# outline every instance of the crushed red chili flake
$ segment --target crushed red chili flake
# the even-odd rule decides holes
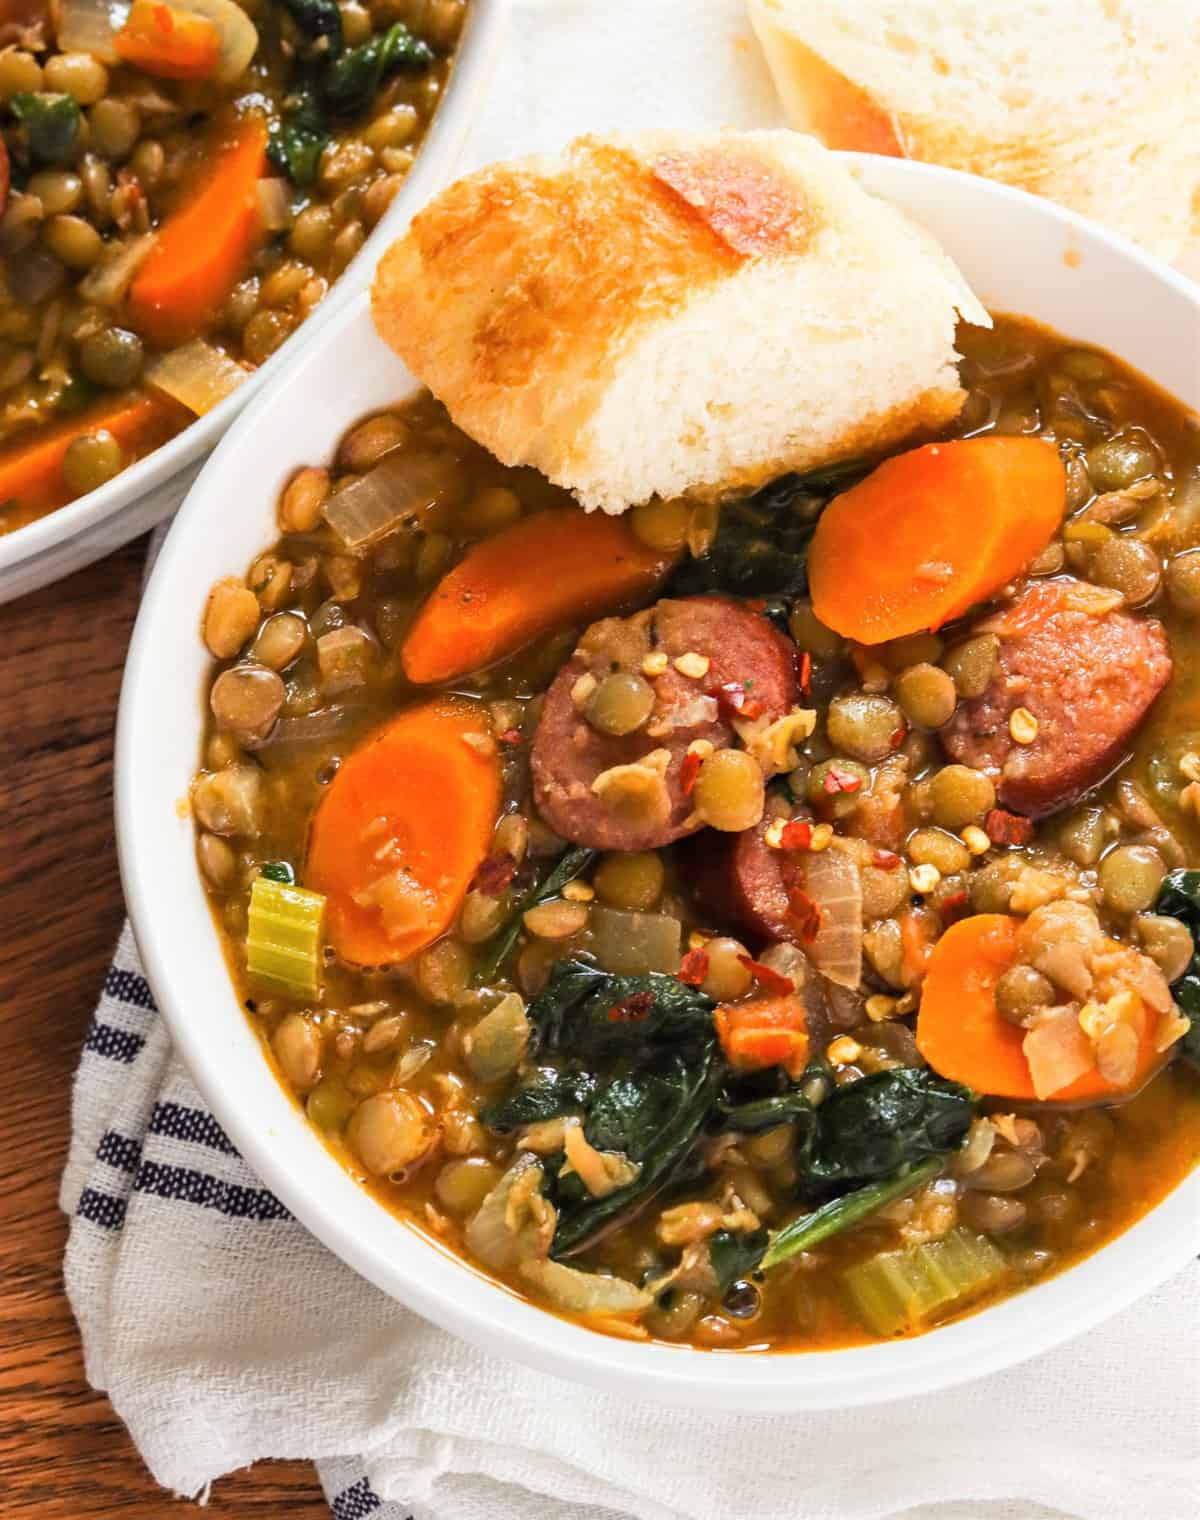
[[[890,871],[895,869],[902,864],[902,858],[894,852],[884,849],[877,849],[872,856],[872,864],[881,870]]]
[[[738,682],[726,682],[708,689],[705,694],[716,699],[720,716],[724,721],[729,722],[736,718],[752,720],[762,715],[764,710],[762,702],[748,696],[745,686]]]
[[[512,747],[518,745],[522,742],[523,737],[519,729],[515,728],[511,728],[504,731],[498,735],[498,741],[500,744]]]
[[[826,771],[822,781],[822,789],[829,795],[858,792],[862,786],[862,778],[847,770],[831,765]]]
[[[894,730],[890,737],[889,743],[892,750],[900,749],[906,737],[906,729],[902,726]]]
[[[688,752],[684,755],[680,770],[680,782],[682,793],[685,797],[690,796],[694,790],[703,760],[701,754]]]
[[[1033,837],[1034,827],[1031,819],[995,807],[986,814],[984,828],[989,839],[995,844],[1011,846],[1023,846],[1029,843]]]
[[[809,850],[812,841],[813,827],[811,823],[805,820],[792,820],[784,824],[780,837],[780,848],[787,851],[800,850]]]
[[[476,873],[473,883],[473,889],[492,897],[498,896],[506,890],[514,878],[517,870],[517,860],[508,852],[487,857],[482,863]]]
[[[687,951],[683,958],[676,978],[687,985],[700,986],[708,976],[710,961],[709,953],[701,947]]]
[[[751,974],[760,985],[768,992],[779,995],[786,995],[795,992],[795,984],[792,979],[755,960],[748,955],[739,955],[738,960]]]
[[[654,994],[650,991],[642,991],[631,995],[610,1008],[607,1015],[609,1021],[615,1023],[629,1023],[641,1021],[647,1017],[654,1005]]]
[[[966,915],[968,902],[968,896],[966,890],[961,890],[945,898],[940,905],[940,913],[944,924],[951,924]]]
[[[820,930],[823,919],[822,910],[817,902],[803,890],[797,888],[788,893],[789,916],[796,925],[804,943],[812,943]]]
[[[802,651],[800,656],[799,677],[800,690],[803,697],[807,698],[811,696],[812,664],[812,657],[810,652]]]

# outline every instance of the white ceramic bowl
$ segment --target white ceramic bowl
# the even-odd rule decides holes
[[[403,231],[414,213],[451,178],[470,128],[487,92],[510,10],[510,0],[473,0],[446,91],[407,179],[380,222],[315,313],[228,398],[173,439],[105,485],[45,517],[0,538],[0,604],[60,578],[132,540],[168,516],[181,501],[209,451],[258,391],[275,386],[295,357],[330,327],[336,317],[368,284],[379,256]]]
[[[344,312],[243,415],[209,461],[167,538],[138,619],[125,677],[117,733],[117,815],[122,875],[133,923],[155,997],[199,1088],[237,1147],[275,1193],[330,1249],[389,1294],[451,1331],[545,1370],[625,1393],[686,1405],[756,1411],[837,1407],[914,1395],[1001,1368],[1088,1329],[1179,1269],[1200,1247],[1200,1173],[1195,1174],[1130,1231],[1076,1268],[994,1307],[919,1338],[846,1350],[790,1355],[719,1354],[611,1339],[551,1316],[502,1290],[389,1214],[353,1183],[310,1131],[269,1070],[234,994],[195,865],[192,825],[178,808],[197,762],[208,661],[197,631],[207,590],[220,576],[239,573],[275,537],[274,502],[293,468],[326,459],[348,423],[409,391],[412,379],[373,333],[365,299]],[[991,307],[1030,316],[1122,356],[1193,406],[1200,407],[1200,291],[1132,246],[1037,198],[951,171],[900,160],[853,159],[867,187],[901,206],[935,232]]]

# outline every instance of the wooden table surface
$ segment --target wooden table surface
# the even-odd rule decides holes
[[[68,1139],[71,1084],[81,1041],[123,914],[113,836],[111,784],[113,727],[122,668],[136,607],[145,548],[144,540],[50,589],[0,608],[0,1518],[160,1520],[189,1512],[154,1485],[108,1402],[85,1384],[78,1333],[61,1285],[65,1227],[55,1201]],[[221,1481],[199,1520],[245,1520],[247,1516],[315,1520],[329,1514],[310,1465],[273,1462]]]

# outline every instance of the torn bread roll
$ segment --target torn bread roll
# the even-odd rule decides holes
[[[921,0],[749,0],[747,9],[791,125],[816,135],[831,148],[907,156],[982,175],[1046,196],[1129,236],[1170,259],[1200,230],[1200,7],[1196,0],[1027,0],[1005,6]]]
[[[452,185],[430,204],[380,262],[371,298],[377,328],[414,374],[444,402],[455,422],[507,465],[533,465],[589,507],[615,513],[656,496],[716,496],[757,487],[781,474],[892,446],[914,432],[935,430],[956,416],[962,404],[954,343],[957,318],[990,326],[987,314],[936,242],[890,206],[869,196],[820,143],[788,131],[657,134],[579,140],[561,156],[496,164]]]

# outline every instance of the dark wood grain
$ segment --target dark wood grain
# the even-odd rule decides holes
[[[145,548],[144,541],[48,590],[0,608],[0,1516],[64,1520],[121,1515],[122,1520],[153,1520],[185,1511],[154,1485],[107,1401],[86,1386],[77,1331],[62,1289],[61,1262],[66,1227],[56,1205],[58,1182],[67,1147],[71,1082],[79,1047],[123,915],[111,818],[112,737],[122,666],[136,607]],[[310,1465],[266,1464],[218,1483],[203,1515],[209,1520],[273,1516],[310,1520],[329,1514]]]

